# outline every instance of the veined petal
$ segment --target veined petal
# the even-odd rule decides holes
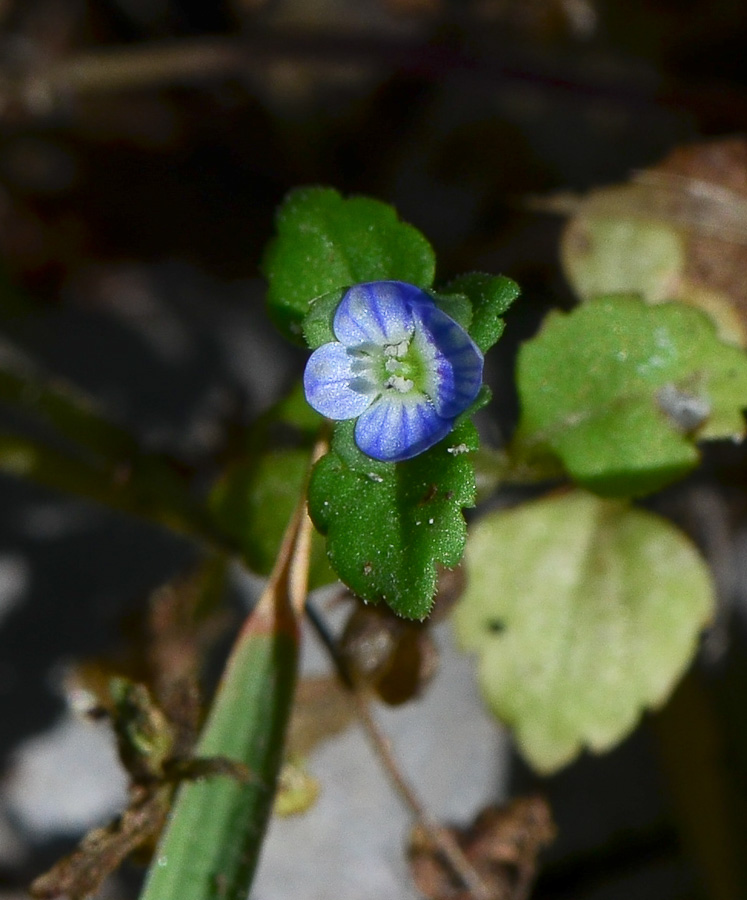
[[[343,344],[332,342],[323,345],[313,352],[306,365],[303,382],[306,399],[312,407],[324,416],[336,420],[343,420],[356,417],[367,409],[375,396],[375,392],[366,390],[368,384],[352,368],[354,359]]]
[[[415,286],[395,281],[381,281],[356,285],[350,288],[343,297],[335,313],[333,327],[336,337],[344,344],[350,347],[370,343],[380,346],[397,343],[409,338],[414,328],[413,317],[410,310],[410,301],[415,299],[418,295],[427,296]]]
[[[416,321],[416,326],[413,339],[416,348],[423,358],[427,382],[424,388],[432,399],[436,412],[443,417],[452,419],[461,413],[474,401],[482,385],[483,365],[483,354],[465,330],[435,305],[419,304],[413,311]]]
[[[424,395],[413,394],[405,395],[387,392],[376,400],[358,419],[354,434],[356,443],[363,452],[376,459],[391,462],[399,462],[415,456],[428,449],[447,435],[453,427],[453,419],[442,418]]]

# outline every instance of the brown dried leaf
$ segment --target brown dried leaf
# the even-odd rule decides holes
[[[526,900],[536,875],[539,854],[555,837],[556,831],[548,804],[540,797],[515,798],[507,807],[489,807],[480,812],[472,825],[465,829],[448,828],[494,900]],[[459,882],[455,875],[431,844],[424,829],[418,826],[412,832],[408,854],[413,878],[419,891],[429,900],[470,900],[471,895]]]
[[[63,895],[74,900],[91,895],[129,854],[155,843],[164,823],[175,787],[181,780],[226,775],[244,782],[252,781],[252,773],[241,763],[219,757],[205,759],[190,757],[199,723],[200,707],[197,680],[206,648],[222,625],[214,613],[214,604],[219,596],[223,567],[207,564],[191,577],[175,580],[152,594],[145,645],[125,661],[124,668],[147,674],[156,689],[158,700],[154,699],[146,684],[115,676],[110,662],[92,660],[75,668],[66,679],[66,689],[72,706],[88,714],[109,716],[117,739],[119,755],[131,778],[131,802],[121,817],[107,826],[89,832],[72,854],[59,861],[49,872],[33,881],[31,895],[46,900]]]
[[[50,900],[63,896],[75,900],[81,900],[97,891],[106,877],[117,868],[126,857],[144,843],[155,837],[163,826],[168,810],[173,787],[169,786],[153,791],[142,791],[134,794],[135,798],[121,818],[107,826],[90,832],[72,854],[59,861],[50,871],[34,880],[30,888],[30,894],[39,900]]]
[[[291,758],[301,758],[307,756],[318,743],[342,731],[348,726],[355,716],[355,707],[348,689],[342,686],[337,677],[325,676],[302,679],[297,686],[294,706],[288,732],[286,746],[286,757]]]
[[[610,293],[640,293],[649,303],[675,299],[700,307],[716,321],[722,339],[747,347],[747,283],[743,277],[747,262],[747,139],[733,138],[677,148],[656,167],[637,174],[630,183],[597,189],[579,201],[575,213],[564,230],[561,248],[564,269],[576,292],[584,299]]]
[[[385,606],[365,606],[358,604],[350,616],[340,640],[340,651],[349,671],[356,682],[373,690],[381,700],[390,705],[399,705],[417,696],[434,675],[437,668],[438,654],[425,623],[401,619]]]
[[[747,344],[747,283],[744,276],[747,265],[747,140],[742,137],[676,148],[652,173],[679,183],[683,191],[708,199],[707,213],[690,231],[687,247],[687,263],[683,277],[686,289],[695,294],[699,291],[726,298],[740,322],[740,343]]]

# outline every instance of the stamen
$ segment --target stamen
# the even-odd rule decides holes
[[[406,393],[412,390],[414,384],[412,380],[399,375],[393,375],[386,381],[386,387],[392,388],[401,393]]]
[[[409,339],[405,339],[395,344],[389,344],[384,347],[384,355],[398,359],[402,359],[406,355],[409,348],[410,341]]]

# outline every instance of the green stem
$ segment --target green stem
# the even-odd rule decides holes
[[[32,373],[22,376],[0,369],[0,402],[20,412],[41,420],[53,428],[61,436],[96,455],[112,461],[121,461],[135,456],[139,451],[138,444],[128,432],[104,419],[96,409],[92,401],[64,382],[53,382]]]
[[[190,536],[226,550],[232,549],[230,540],[216,530],[207,512],[190,496],[188,484],[160,458],[143,455],[114,464],[99,460],[90,460],[46,445],[26,435],[6,432],[0,433],[0,473],[26,478],[45,487],[72,494],[162,525],[176,532]]]
[[[223,756],[247,766],[253,777],[245,784],[221,775],[182,785],[150,869],[141,900],[244,900],[248,895],[273,802],[278,773],[282,760],[284,739],[296,681],[300,620],[305,603],[312,527],[305,510],[305,489],[286,534],[267,588],[237,639],[196,750],[198,757]]]
[[[248,766],[254,778],[246,785],[221,774],[181,785],[166,830],[155,855],[141,900],[246,900],[272,806],[277,775],[282,757],[284,736],[295,684],[298,645],[293,635],[250,627],[239,641],[196,750],[198,757],[224,756]]]

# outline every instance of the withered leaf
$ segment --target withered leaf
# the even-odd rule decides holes
[[[507,807],[488,807],[480,812],[473,823],[465,829],[448,828],[491,896],[496,900],[526,900],[537,872],[539,853],[554,840],[556,830],[548,804],[540,797],[515,798]],[[424,829],[418,825],[412,833],[408,852],[412,876],[419,891],[429,900],[471,900],[471,895],[432,845]]]
[[[49,871],[35,880],[30,887],[30,894],[39,900],[50,900],[63,896],[76,900],[81,900],[97,891],[106,877],[119,866],[126,857],[145,842],[157,835],[165,821],[173,788],[167,786],[155,791],[138,791],[130,806],[119,819],[107,826],[90,832],[83,840],[76,851],[61,860]]]
[[[628,183],[600,188],[581,198],[563,233],[561,252],[565,273],[579,297],[589,299],[613,293],[637,293],[650,303],[676,299],[703,309],[716,323],[722,340],[747,346],[747,290],[744,273],[747,262],[747,140],[741,137],[679,146],[659,164],[635,175]]]
[[[434,675],[437,668],[438,653],[429,633],[428,624],[401,619],[384,606],[363,606],[358,603],[348,620],[340,640],[340,652],[352,677],[357,683],[370,689],[384,702],[390,705],[399,705],[417,696]]]
[[[302,678],[297,687],[293,710],[286,740],[286,758],[302,758],[308,755],[318,743],[342,731],[348,726],[355,716],[355,707],[348,689],[344,687],[336,677],[326,676]]]

